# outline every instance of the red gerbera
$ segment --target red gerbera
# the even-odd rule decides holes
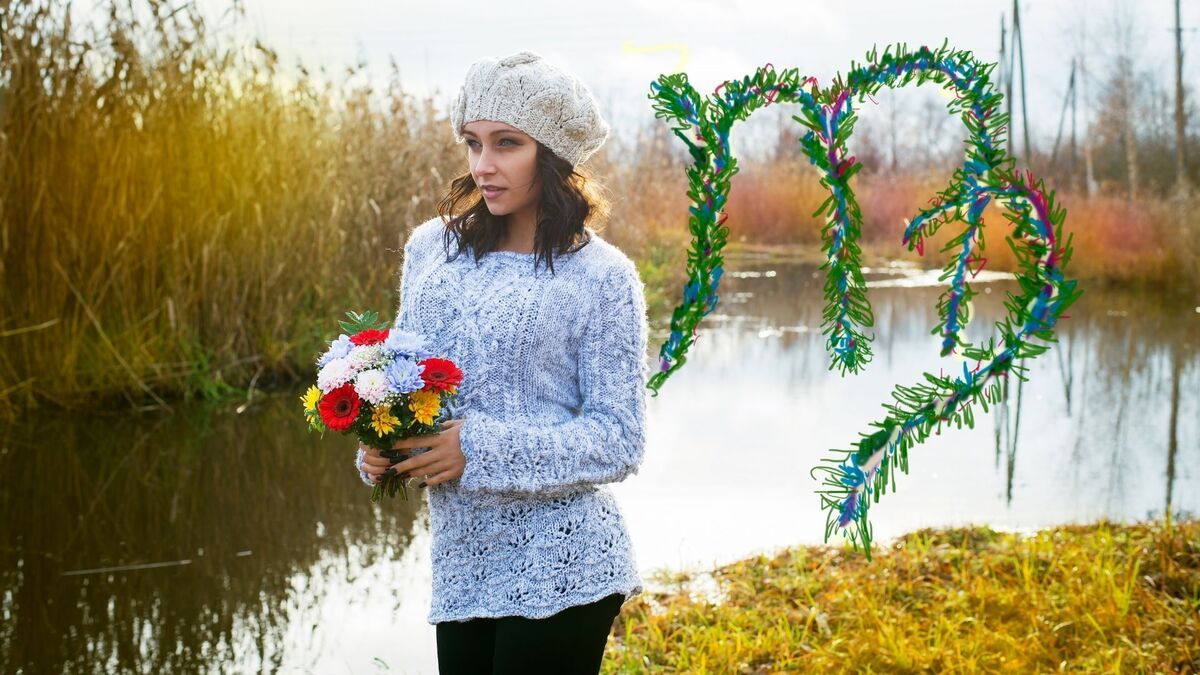
[[[320,399],[319,406],[320,415],[325,424],[331,429],[339,432],[346,431],[355,422],[360,410],[360,399],[351,383],[346,383],[334,389]]]
[[[422,372],[422,377],[425,383],[425,388],[440,391],[447,391],[452,390],[460,384],[463,378],[463,373],[451,360],[442,358],[428,358],[419,363],[425,368]]]
[[[378,344],[386,340],[391,329],[385,329],[381,330],[375,329],[365,329],[350,337],[351,343],[358,346]]]

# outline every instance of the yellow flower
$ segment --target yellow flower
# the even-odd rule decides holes
[[[305,412],[311,413],[317,411],[317,407],[322,393],[320,389],[314,385],[309,388],[301,397],[304,407]]]
[[[410,394],[410,408],[413,412],[417,420],[423,424],[429,425],[440,411],[440,397],[438,393],[433,391],[421,390]]]
[[[390,409],[382,405],[375,408],[372,415],[371,426],[381,437],[393,431],[399,425],[400,420],[390,413]]]

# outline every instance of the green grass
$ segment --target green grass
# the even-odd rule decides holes
[[[996,532],[987,527],[919,531],[901,538],[871,561],[830,546],[796,547],[772,556],[758,556],[713,570],[722,597],[712,599],[690,588],[688,577],[663,575],[656,580],[668,590],[646,593],[627,604],[618,618],[606,657],[604,672],[769,673],[798,672],[1197,672],[1200,668],[1200,520],[1125,525],[1109,523],[1054,528],[1027,535]]]

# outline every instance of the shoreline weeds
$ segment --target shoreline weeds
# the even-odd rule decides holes
[[[1024,531],[996,531],[986,525],[916,530],[875,548],[873,561],[830,544],[794,546],[701,571],[655,570],[645,596],[627,602],[616,622],[603,672],[728,672],[749,673],[849,671],[1008,670],[1027,672],[1066,669],[1195,672],[1200,668],[1200,521],[1191,515],[1124,524],[1105,521]]]

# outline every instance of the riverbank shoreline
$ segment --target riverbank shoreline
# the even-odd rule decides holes
[[[198,403],[230,404],[244,409],[264,394],[287,394],[315,378],[309,363],[299,363],[289,356],[294,347],[272,349],[274,355],[256,354],[220,366],[216,354],[203,354],[194,362],[175,364],[183,369],[179,375],[152,381],[127,380],[114,375],[106,387],[96,387],[53,398],[40,395],[32,378],[0,390],[0,419],[13,420],[36,409],[42,412],[117,414],[171,412],[175,407]],[[652,251],[637,261],[646,286],[647,301],[653,339],[664,339],[671,314],[680,300],[678,292],[686,276],[686,266],[665,261]],[[777,264],[802,264],[818,268],[826,262],[821,247],[795,244],[783,245],[730,241],[721,252],[726,269]],[[929,260],[896,257],[894,251],[864,245],[861,255],[864,273],[883,270],[895,273],[899,267],[906,274],[924,274],[931,269],[941,270]],[[1189,298],[1189,288],[1094,279],[1080,280],[1085,288],[1144,292],[1152,290],[1164,298]],[[320,346],[333,336],[318,334],[326,322],[313,317],[304,331],[307,343]]]
[[[985,671],[1043,672],[1062,669],[1089,672],[1129,669],[1158,672],[1197,672],[1200,661],[1200,520],[1192,516],[1127,524],[1106,521],[1049,528],[1030,533],[999,532],[986,526],[917,530],[876,549],[873,561],[831,545],[790,547],[775,554],[754,556],[701,574],[663,572],[655,587],[624,605],[606,655],[604,672],[680,672],[707,673]]]
[[[793,244],[758,244],[746,242],[729,242],[722,252],[727,261],[742,263],[749,262],[782,262],[822,265],[828,260],[820,246]],[[1084,287],[1124,288],[1134,290],[1158,290],[1168,296],[1179,297],[1194,296],[1200,287],[1187,278],[1176,279],[1170,284],[1148,281],[1091,276],[1077,276],[1072,274]],[[943,269],[943,265],[935,263],[927,256],[898,257],[894,247],[880,247],[867,244],[861,246],[860,256],[864,267],[875,268],[905,266],[918,270]],[[995,270],[1012,274],[1008,270]]]

